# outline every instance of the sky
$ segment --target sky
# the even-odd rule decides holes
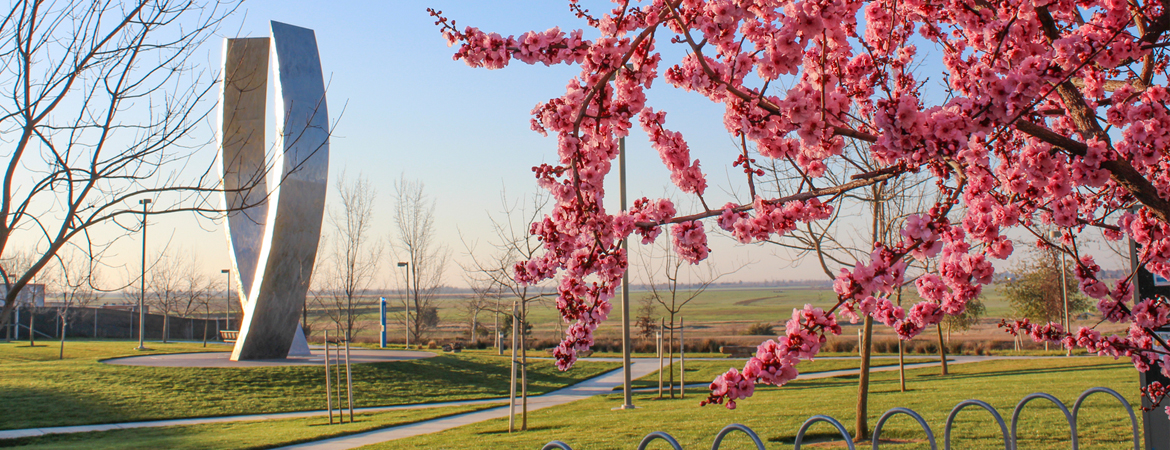
[[[218,68],[223,37],[268,37],[270,20],[314,29],[325,76],[330,117],[335,126],[330,145],[330,186],[327,207],[336,204],[335,181],[341,177],[367,177],[377,192],[374,237],[388,241],[392,237],[393,187],[399,177],[420,181],[434,202],[437,238],[449,248],[454,262],[447,270],[446,285],[465,286],[459,263],[469,263],[465,241],[483,248],[491,238],[489,213],[502,218],[502,196],[513,202],[537,191],[531,167],[556,160],[555,137],[543,137],[528,127],[534,105],[561,95],[567,82],[578,73],[577,66],[530,66],[517,62],[502,70],[473,69],[451,58],[452,52],[425,7],[437,8],[461,27],[470,25],[509,36],[559,26],[566,31],[586,26],[568,10],[567,1],[524,0],[494,2],[453,0],[344,2],[249,0],[201,50],[197,59],[211,69]],[[694,94],[675,89],[659,78],[648,95],[648,105],[668,112],[667,127],[682,132],[711,183],[706,202],[717,206],[732,200],[747,201],[736,181],[742,174],[730,166],[737,152],[722,123],[722,108]],[[151,218],[146,253],[154,254],[164,249],[194,255],[210,277],[230,265],[223,223],[188,214]],[[824,279],[816,263],[793,261],[772,246],[738,245],[728,238],[712,236],[712,262],[724,270],[745,266],[723,281],[760,281],[778,279]],[[638,127],[627,140],[629,198],[672,196],[682,205],[690,205],[670,183],[667,170]],[[128,277],[138,275],[141,240],[133,236],[118,241],[108,261]],[[399,258],[389,250],[377,286],[392,286],[399,275],[393,271]],[[612,181],[606,209],[617,211],[616,180]],[[677,61],[679,49],[665,50],[665,62]],[[209,161],[217,149],[203,148],[199,157]],[[269,118],[268,143],[272,142],[274,120]],[[208,123],[204,132],[211,133],[215,123]]]
[[[554,136],[544,137],[530,129],[531,109],[538,103],[562,95],[567,82],[580,71],[576,66],[529,66],[519,62],[501,70],[474,69],[451,59],[455,49],[448,47],[425,7],[440,9],[461,27],[469,25],[507,35],[559,26],[568,31],[586,25],[571,14],[565,1],[482,2],[439,0],[429,2],[332,2],[259,0],[246,2],[198,56],[211,69],[219,66],[222,37],[267,37],[271,20],[314,29],[326,81],[330,118],[335,127],[330,144],[330,184],[327,205],[336,204],[336,179],[364,176],[376,189],[375,237],[389,241],[393,233],[393,188],[398,177],[421,181],[434,203],[438,239],[450,249],[453,261],[446,275],[448,285],[465,286],[459,263],[469,263],[465,241],[483,250],[491,239],[489,214],[502,219],[502,198],[513,202],[538,191],[531,167],[556,160]],[[733,198],[725,193],[734,146],[721,124],[722,108],[691,94],[679,92],[660,80],[650,94],[650,104],[669,111],[668,125],[684,133],[715,188],[707,199],[721,205]],[[151,217],[146,251],[151,256],[162,250],[194,255],[209,276],[230,265],[222,222],[186,214]],[[712,263],[729,269],[752,263],[722,280],[745,281],[823,277],[818,271],[795,269],[768,248],[744,248],[725,238],[713,238]],[[674,195],[682,204],[689,203],[671,185],[668,172],[639,129],[627,139],[629,199]],[[137,276],[141,243],[136,235],[118,242],[108,261],[127,276]],[[399,275],[390,271],[398,259],[388,246],[382,276],[387,286]],[[618,210],[615,178],[606,204],[609,209]],[[216,149],[207,147],[199,159],[213,157]],[[273,141],[273,124],[269,118],[268,143]]]

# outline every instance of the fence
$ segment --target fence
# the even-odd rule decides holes
[[[1086,398],[1095,393],[1109,394],[1119,401],[1129,416],[1132,427],[1134,450],[1141,450],[1139,430],[1134,410],[1122,395],[1111,389],[1102,387],[1095,387],[1084,391],[1077,399],[1071,411],[1058,399],[1046,393],[1034,393],[1023,398],[1016,406],[1011,417],[1010,431],[1002,416],[994,407],[980,400],[965,400],[956,405],[947,417],[944,430],[944,450],[951,450],[951,432],[955,417],[963,409],[974,406],[984,409],[992,415],[1001,431],[1005,450],[1016,450],[1017,425],[1021,411],[1032,400],[1043,399],[1054,403],[1064,415],[1070,428],[1071,449],[1075,450],[1079,448],[1076,424],[1079,410]],[[937,450],[935,435],[925,419],[911,409],[898,407],[886,411],[879,419],[873,431],[872,449],[879,450],[881,430],[889,418],[899,414],[908,415],[920,425],[932,450]],[[805,421],[798,431],[794,443],[794,450],[800,450],[806,432],[813,424],[824,422],[834,426],[844,439],[849,450],[856,450],[852,437],[844,425],[832,417],[817,414]],[[758,450],[766,450],[763,441],[751,428],[741,424],[731,424],[724,427],[715,437],[711,449],[718,450],[726,436],[737,431],[747,435]],[[644,450],[653,440],[664,440],[675,450],[682,450],[681,445],[669,434],[658,430],[645,436],[638,445],[638,450]],[[541,450],[573,450],[568,444],[557,439],[546,444]]]
[[[66,338],[137,338],[138,328],[138,311],[126,309],[75,307],[69,308],[66,315],[67,323],[65,328]],[[21,308],[19,314],[20,322],[0,331],[0,336],[17,338],[14,326],[19,326],[19,338],[27,339],[29,331],[29,321],[31,316],[37,339],[59,339],[61,331],[59,307],[39,307],[37,308]],[[205,328],[208,340],[219,340],[218,331],[225,325],[223,320],[211,319],[186,318],[171,316],[166,319],[167,339],[192,340],[203,340]],[[145,337],[149,340],[163,339],[164,315],[147,313],[145,317]],[[237,316],[232,319],[233,326],[238,323]]]

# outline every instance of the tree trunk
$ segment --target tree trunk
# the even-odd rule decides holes
[[[899,363],[899,370],[900,392],[906,392],[906,381],[905,377],[904,356],[904,341],[900,339],[898,341]]]
[[[169,316],[164,310],[164,319],[163,326],[162,339],[163,343],[167,343],[169,335]]]
[[[518,327],[516,313],[515,302],[512,311],[512,341],[511,367],[509,403],[509,432],[515,431],[515,408],[516,386],[517,369],[516,368],[517,363],[516,356],[517,338],[516,331]]]
[[[674,338],[674,316],[672,312],[670,316],[671,320],[669,324],[670,326],[670,337],[667,345],[668,353],[668,359],[669,377],[668,381],[670,386],[669,391],[671,399],[675,398],[675,388],[673,368],[673,356],[674,348],[673,350]]]
[[[35,324],[34,322],[35,314],[31,307],[29,310],[29,337],[30,347],[35,347]]]
[[[900,392],[905,392],[906,390],[905,374],[904,355],[904,346],[905,342],[899,337],[897,341],[898,342],[899,362],[899,370]],[[896,294],[896,302],[897,306],[901,306],[902,301],[902,288],[898,287]]]
[[[204,325],[203,330],[203,347],[206,347],[207,343],[207,335],[208,321],[206,317],[203,320]]]
[[[526,337],[524,331],[527,325],[525,321],[520,321],[521,324],[518,332],[520,337],[520,341],[521,363],[520,367],[521,373],[521,387],[522,409],[521,430],[527,430],[527,414],[528,410],[527,406],[527,383],[526,344]],[[521,304],[522,317],[526,318],[525,306]]]
[[[946,353],[946,346],[944,342],[943,336],[942,327],[941,323],[936,325],[938,334],[939,342],[939,349],[941,365],[941,375],[948,375],[948,371]]]
[[[870,360],[872,352],[872,343],[873,321],[872,316],[865,316],[862,349],[861,365],[859,373],[859,387],[857,400],[856,417],[856,427],[855,442],[862,442],[866,440],[868,436],[867,415],[868,403],[867,405],[870,369]]]
[[[60,342],[59,356],[59,360],[63,360],[63,352],[65,343],[66,329],[66,322],[64,317],[60,317],[60,325],[61,329]]]

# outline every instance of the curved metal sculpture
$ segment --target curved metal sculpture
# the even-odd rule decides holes
[[[271,38],[224,39],[223,74],[219,112],[221,161],[224,203],[229,211],[226,228],[244,315],[231,360],[277,359],[309,352],[298,322],[310,281],[320,235],[327,184],[329,144],[328,114],[320,60],[313,30],[271,21]],[[276,140],[271,157],[266,152],[264,135],[269,53],[274,55]]]

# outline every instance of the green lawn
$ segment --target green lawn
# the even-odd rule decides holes
[[[701,394],[674,400],[654,400],[648,395],[638,395],[634,403],[640,408],[632,411],[610,411],[620,400],[620,394],[594,398],[531,413],[529,432],[507,434],[505,420],[494,420],[439,433],[379,444],[376,449],[456,448],[467,442],[476,442],[478,448],[537,448],[556,438],[578,449],[634,448],[643,436],[653,431],[668,431],[686,448],[707,448],[720,428],[730,423],[742,423],[754,429],[772,448],[789,448],[801,423],[816,413],[834,416],[852,430],[857,386],[855,375],[828,379],[795,381],[782,388],[762,388],[732,411],[719,406],[698,407]],[[947,414],[960,401],[973,397],[992,404],[1008,421],[1017,402],[1028,393],[1047,391],[1070,406],[1084,389],[1095,386],[1107,386],[1125,394],[1132,405],[1138,402],[1137,377],[1131,364],[1106,358],[1086,358],[998,361],[951,366],[951,375],[942,378],[934,367],[907,371],[909,392],[899,393],[896,371],[873,374],[869,414],[871,428],[884,410],[897,406],[909,407],[926,417],[942,447],[943,426]],[[1097,394],[1084,404],[1078,426],[1082,448],[1123,448],[1128,438],[1129,418],[1112,397]],[[1021,449],[1068,449],[1067,424],[1055,407],[1033,401],[1023,413],[1020,426]],[[997,426],[986,412],[968,408],[957,417],[951,448],[972,449],[1003,449]],[[900,416],[887,424],[882,437],[909,442],[898,449],[927,449],[922,432],[911,419]],[[807,437],[818,440],[829,439],[831,427],[818,423]],[[742,435],[730,436],[726,448],[746,445],[747,439]],[[668,448],[658,442],[650,448]]]
[[[355,414],[355,422],[329,425],[326,417],[305,418],[249,422],[242,422],[131,429],[46,436],[2,441],[3,446],[20,446],[27,449],[148,449],[265,449],[336,437],[491,408],[499,405],[475,405],[361,414]]]
[[[322,367],[174,368],[118,366],[99,363],[99,359],[140,353],[133,350],[136,343],[125,341],[92,341],[67,343],[67,360],[44,359],[45,347],[28,348],[27,343],[0,343],[0,429],[13,429],[178,418],[279,412],[324,409],[324,376]],[[463,354],[444,354],[420,360],[354,365],[353,370],[355,406],[364,407],[503,397],[508,395],[509,359],[492,356]],[[572,371],[559,372],[550,361],[529,361],[529,393],[539,395],[615,369],[620,364],[582,361]],[[158,352],[192,351],[200,344],[147,344]]]
[[[744,360],[710,361],[688,361],[685,365],[687,384],[708,383],[732,367],[742,371]],[[811,362],[802,362],[797,366],[800,373],[809,373],[856,369],[860,368],[860,359],[819,359]],[[658,387],[658,370],[651,374],[640,378],[633,382],[633,388]],[[871,359],[871,367],[897,366],[897,359],[889,358]],[[905,358],[905,364],[931,362],[937,362],[939,358]],[[679,366],[677,358],[673,370],[674,378],[677,382],[680,378]],[[670,372],[665,372],[664,377],[664,382],[669,385]]]

